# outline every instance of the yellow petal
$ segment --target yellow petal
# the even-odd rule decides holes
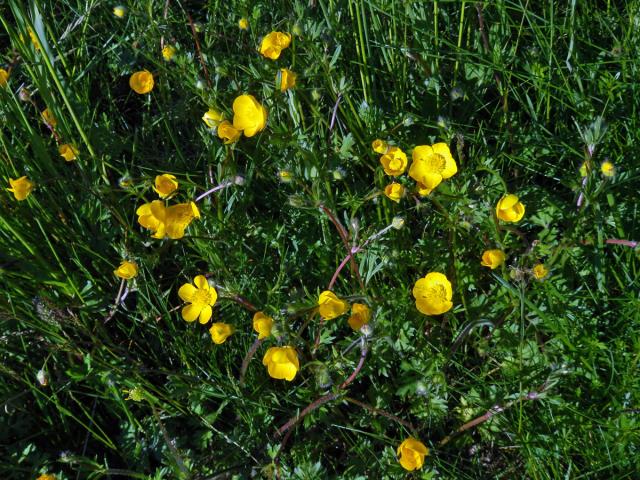
[[[186,302],[191,302],[193,297],[197,291],[195,287],[191,284],[190,283],[186,283],[181,286],[178,291],[178,294],[181,299]]]
[[[208,305],[205,305],[202,309],[199,315],[199,323],[204,324],[208,322],[211,319],[212,315],[212,307]]]
[[[182,308],[182,316],[185,321],[189,322],[193,322],[199,315],[201,311],[202,307],[194,304],[190,304]]]

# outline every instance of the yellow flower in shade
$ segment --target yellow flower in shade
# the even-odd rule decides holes
[[[288,69],[280,69],[276,77],[276,87],[279,81],[279,87],[281,92],[283,93],[289,89],[293,88],[296,84],[297,74]]]
[[[232,325],[225,323],[219,322],[217,323],[213,323],[209,331],[211,335],[212,339],[215,344],[221,344],[225,342],[230,335],[234,333],[235,329]],[[207,323],[201,321],[201,323]]]
[[[405,191],[404,185],[397,183],[391,183],[385,187],[384,192],[385,196],[386,196],[391,200],[398,203],[403,196]]]
[[[380,139],[377,139],[372,142],[372,149],[377,153],[382,155],[386,154],[389,148],[389,145],[384,141]],[[405,154],[405,158],[406,160],[406,156]]]
[[[20,201],[24,200],[28,197],[35,186],[35,184],[29,180],[25,175],[15,180],[9,178],[10,189],[9,187],[7,190],[13,193],[16,200]]]
[[[47,108],[45,110],[41,112],[41,115],[45,123],[52,128],[55,128],[57,124],[57,120],[51,111]]]
[[[421,190],[428,190],[427,195],[441,183],[443,179],[447,179],[457,173],[457,166],[446,143],[437,143],[431,146],[424,145],[415,147],[412,154],[413,162],[409,171],[409,176],[418,182],[421,186]]]
[[[164,238],[165,232],[166,208],[164,202],[159,200],[155,200],[141,206],[135,211],[138,216],[138,223],[143,227],[152,231],[154,238]]]
[[[172,239],[179,239],[184,236],[184,232],[193,219],[200,218],[200,213],[194,201],[189,203],[180,203],[166,208],[165,231],[167,236]]]
[[[545,264],[537,264],[533,267],[532,272],[533,276],[538,280],[542,280],[543,279],[549,274],[549,270],[543,265]]]
[[[163,174],[155,177],[155,186],[153,187],[154,191],[158,194],[160,198],[166,198],[178,189],[178,183],[175,176],[170,174]]]
[[[173,60],[176,54],[176,49],[174,46],[170,45],[166,45],[162,50],[162,55],[164,60],[168,62]]]
[[[255,313],[253,319],[253,329],[259,334],[257,339],[262,339],[270,336],[273,325],[273,319],[260,311]]]
[[[251,137],[265,128],[267,120],[267,110],[251,95],[246,94],[238,96],[234,101],[233,106],[234,115],[233,120],[233,125],[237,130],[241,130],[246,137]]]
[[[234,127],[229,121],[225,120],[218,125],[217,132],[218,137],[223,140],[224,144],[228,144],[233,143],[238,141],[240,137],[242,132]]]
[[[139,71],[132,74],[129,80],[129,84],[132,90],[139,94],[145,94],[151,92],[154,86],[154,79],[152,73],[146,70],[142,70],[144,71]]]
[[[224,118],[223,113],[215,109],[211,108],[203,115],[202,119],[209,128],[213,128],[217,127]]]
[[[508,222],[518,222],[524,216],[525,208],[516,195],[508,194],[502,197],[498,202],[496,206],[496,216],[501,220]]]
[[[119,5],[120,6],[115,6],[113,9],[113,15],[119,18],[123,18],[126,15],[127,9],[125,6]]]
[[[64,144],[59,146],[58,150],[60,155],[68,162],[72,161],[76,159],[79,152],[75,146],[71,144]]]
[[[56,480],[56,476],[53,474],[42,474],[35,480]]]
[[[274,31],[265,36],[262,40],[259,52],[267,58],[274,60],[278,59],[283,49],[285,49],[290,45],[291,39],[291,34]]]
[[[432,189],[430,189],[425,186],[419,182],[417,182],[417,190],[418,194],[422,197],[428,196],[432,191]]]
[[[351,316],[349,317],[348,322],[351,328],[355,331],[359,331],[362,326],[369,323],[371,316],[371,311],[367,305],[358,303],[354,303],[352,306]]]
[[[393,146],[389,146],[387,149],[387,153],[381,156],[380,161],[383,167],[385,174],[392,176],[398,176],[404,173],[407,166],[407,156],[400,148]]]
[[[609,161],[603,161],[600,167],[601,171],[601,173],[606,177],[613,177],[615,174],[615,167],[613,163]]]
[[[284,379],[288,381],[292,381],[300,368],[297,352],[292,346],[285,346],[283,347],[270,347],[266,352],[263,358],[263,365],[267,367],[268,374],[273,378],[278,379]]]
[[[451,284],[444,274],[436,272],[430,272],[425,277],[418,280],[414,286],[412,293],[416,300],[416,308],[422,313],[428,315],[439,315],[448,311],[452,308],[452,289]]]
[[[349,309],[349,304],[345,301],[339,298],[332,292],[327,290],[322,292],[319,297],[318,302],[320,315],[326,320],[331,320],[345,313]]]
[[[2,87],[6,86],[8,82],[9,74],[5,69],[0,68],[0,87]]]
[[[212,306],[216,304],[217,296],[216,289],[210,286],[205,276],[199,275],[194,278],[193,284],[187,282],[181,286],[178,291],[178,296],[189,305],[184,306],[181,312],[183,319],[188,322],[193,322],[198,318],[200,323],[204,324],[208,322],[212,315]]]
[[[397,453],[399,457],[399,461],[403,468],[409,471],[413,471],[422,468],[425,456],[429,455],[429,449],[420,441],[412,437],[409,437],[403,441],[397,449]]]
[[[481,265],[491,268],[492,270],[497,268],[502,265],[505,261],[506,257],[505,253],[501,250],[497,249],[493,249],[484,251],[482,258]]]
[[[588,174],[588,169],[587,162],[583,162],[579,169],[580,176],[582,177],[586,177]]]
[[[114,274],[122,279],[128,280],[133,278],[137,275],[138,271],[138,267],[137,267],[136,263],[125,260],[123,260],[118,268],[114,270]]]
[[[238,24],[238,28],[242,30],[247,30],[249,27],[249,23],[247,19],[248,18],[243,17],[239,19]]]

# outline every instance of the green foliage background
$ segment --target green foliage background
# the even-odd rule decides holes
[[[61,479],[88,478],[400,478],[405,475],[394,450],[409,434],[419,437],[432,451],[414,478],[632,478],[638,471],[639,250],[608,239],[638,240],[638,80],[640,73],[640,2],[404,1],[130,1],[125,18],[115,18],[112,3],[99,0],[29,1],[7,0],[0,5],[0,61],[12,71],[7,88],[0,88],[0,174],[3,183],[26,174],[38,187],[26,201],[18,202],[5,190],[0,196],[0,402],[0,476],[9,479],[34,478],[47,471]],[[334,289],[341,297],[369,303],[375,313],[364,368],[345,392],[337,387],[358,364],[360,334],[349,329],[344,316],[323,326],[318,351],[311,353],[321,325],[312,308],[347,252],[322,206],[335,214],[356,246],[401,215],[405,228],[391,231],[356,256],[362,286],[347,265]],[[417,197],[411,179],[401,178],[410,193],[397,205],[379,194],[388,182],[370,145],[375,138],[390,140],[409,153],[415,145],[448,142],[460,169],[428,198]],[[173,173],[181,183],[177,199],[185,202],[219,183],[241,174],[245,184],[227,188],[201,202],[202,218],[190,226],[184,239],[156,241],[136,223],[135,208],[153,199],[152,180],[160,173]],[[241,362],[255,339],[249,311],[236,301],[239,296],[275,317],[282,342],[297,346],[303,369],[292,383],[270,379],[260,361],[269,340],[250,362],[244,387],[238,382]],[[180,319],[177,288],[203,272],[220,287],[214,319],[234,324],[238,331],[223,345],[213,345],[206,328]],[[270,110],[266,131],[227,147],[200,121],[208,107],[222,109],[230,119],[232,99],[247,91]],[[438,318],[418,313],[410,293],[415,281],[431,271],[445,272],[454,285],[454,309]],[[526,206],[525,218],[511,229],[497,228],[491,211],[506,191],[517,194]],[[105,323],[120,287],[113,273],[122,258],[134,259],[141,268],[121,308]],[[293,33],[292,46],[275,62],[256,53],[262,36],[274,29]],[[39,117],[46,106],[56,115],[60,140],[79,145],[79,160],[69,163],[58,157],[56,141]],[[339,396],[304,417],[283,445],[275,430],[327,391]],[[144,68],[153,72],[157,83],[151,95],[138,96],[127,86],[130,74]],[[499,246],[508,252],[506,267],[493,271],[480,266],[482,251]],[[286,67],[298,73],[298,86],[284,95],[275,89],[276,70]],[[545,281],[533,281],[529,269],[541,261],[552,271]],[[448,435],[489,411],[493,417],[448,440]],[[607,158],[617,166],[614,178],[602,178],[598,165]],[[174,62],[162,61],[160,42],[178,47]],[[583,187],[577,168],[587,159],[592,168]],[[43,48],[37,51],[29,40],[29,28],[37,33]],[[279,170],[294,172],[294,182],[279,182]],[[249,31],[236,27],[241,15],[249,18]],[[32,101],[21,101],[19,91],[29,91]]]

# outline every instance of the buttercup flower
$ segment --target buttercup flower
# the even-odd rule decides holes
[[[13,193],[16,200],[20,201],[24,200],[28,197],[35,186],[35,184],[29,180],[25,175],[15,180],[10,178],[9,179],[10,188],[7,189],[8,191]]]
[[[273,319],[260,311],[255,313],[253,319],[253,329],[259,334],[257,339],[262,339],[270,336],[273,325]]]
[[[249,26],[248,20],[244,17],[243,17],[239,19],[238,24],[238,28],[242,30],[247,30]]]
[[[223,113],[215,109],[211,108],[203,115],[202,119],[209,128],[213,128],[217,127],[224,118]]]
[[[392,176],[398,176],[405,172],[407,165],[407,156],[399,147],[391,146],[387,148],[386,154],[382,155],[379,162],[382,164],[385,174]]]
[[[453,305],[451,301],[452,297],[452,289],[451,284],[444,274],[436,272],[430,272],[425,277],[418,280],[414,286],[412,293],[416,300],[416,308],[422,313],[428,315],[439,315],[446,312],[451,309]]]
[[[233,106],[234,115],[233,120],[233,125],[237,130],[241,130],[246,137],[251,137],[265,128],[267,120],[267,110],[251,95],[246,94],[238,96],[234,101]]]
[[[399,457],[399,461],[403,468],[409,471],[413,471],[422,468],[425,456],[429,455],[429,449],[420,441],[412,437],[409,437],[403,441],[397,449],[397,453]]]
[[[403,196],[405,191],[405,189],[403,185],[399,183],[392,183],[387,185],[384,190],[384,194],[391,200],[398,203]]]
[[[0,68],[0,87],[2,87],[6,86],[8,82],[9,74],[5,69]]]
[[[42,474],[36,479],[39,480],[56,480],[56,476],[53,474]]]
[[[280,80],[279,87],[281,92],[283,93],[289,89],[294,87],[296,83],[297,74],[288,69],[280,69],[278,74],[276,76],[276,85],[278,85],[278,77]]]
[[[537,264],[533,267],[532,272],[533,276],[538,280],[542,280],[543,279],[549,274],[549,270],[543,265],[545,264]]]
[[[181,312],[183,319],[188,322],[193,322],[198,317],[201,324],[207,323],[212,315],[212,306],[216,303],[217,297],[217,293],[215,289],[210,286],[205,276],[199,275],[194,278],[195,286],[190,283],[185,283],[179,289],[178,294],[181,299],[189,304],[184,307]]]
[[[496,216],[500,219],[507,222],[518,222],[524,216],[525,208],[516,195],[508,194],[502,197],[498,202],[496,206]]]
[[[166,45],[162,50],[162,55],[165,61],[170,61],[174,58],[176,53],[176,49],[174,46],[170,45]]]
[[[238,141],[240,137],[242,132],[234,127],[229,121],[225,120],[218,125],[217,132],[218,137],[223,140],[224,144],[228,144],[233,143]]]
[[[224,343],[229,336],[236,330],[232,325],[225,323],[217,322],[219,323],[213,323],[209,331],[211,335],[212,339],[215,344],[220,344]],[[201,320],[200,323],[207,323]]]
[[[352,306],[352,311],[351,315],[348,320],[348,323],[353,330],[359,331],[362,326],[369,323],[371,316],[371,312],[369,308],[366,304],[354,303]]]
[[[150,203],[144,204],[137,209],[136,213],[138,216],[138,223],[143,227],[150,230],[154,233],[153,238],[164,238],[165,232],[166,208],[163,201],[155,200]]]
[[[318,302],[320,315],[326,320],[331,320],[343,314],[348,310],[349,306],[347,302],[339,298],[332,292],[327,290],[322,292],[319,297]]]
[[[372,142],[372,149],[377,153],[382,154],[386,154],[389,148],[389,145],[384,141],[380,139],[377,139]]]
[[[437,143],[431,146],[424,145],[415,147],[412,154],[413,162],[409,171],[409,175],[420,184],[422,189],[428,194],[440,184],[443,179],[447,179],[457,173],[457,166],[446,143]]]
[[[613,177],[615,174],[615,167],[613,163],[609,161],[603,161],[600,168],[601,169],[601,173],[606,177]]]
[[[283,347],[270,347],[266,352],[263,358],[263,365],[267,367],[268,374],[273,378],[278,379],[284,379],[288,381],[292,381],[300,368],[296,350],[290,346],[285,346]]]
[[[497,249],[493,249],[484,251],[482,258],[481,265],[483,266],[490,267],[492,270],[497,268],[504,263],[506,257],[505,253],[501,250]]]
[[[126,15],[127,9],[125,6],[119,5],[120,6],[115,6],[113,9],[113,15],[119,18],[123,18]]]
[[[47,108],[45,110],[41,112],[41,115],[45,123],[52,128],[55,128],[57,124],[57,120],[51,111]]]
[[[68,162],[72,161],[76,159],[79,152],[75,146],[71,144],[64,144],[59,146],[58,150],[60,155]]]
[[[114,274],[122,279],[128,280],[133,278],[137,275],[138,271],[138,267],[137,267],[136,263],[125,260],[123,260],[118,268],[114,270]]]
[[[282,50],[287,48],[290,44],[291,40],[291,34],[274,31],[265,36],[262,40],[259,52],[267,58],[274,60],[278,59]]]
[[[163,174],[155,177],[155,186],[153,187],[154,191],[158,194],[160,198],[166,198],[178,189],[178,183],[175,176],[170,174]]]
[[[172,239],[179,239],[184,236],[184,232],[193,219],[200,218],[200,213],[194,201],[189,203],[180,203],[166,208],[165,229],[167,236]]]
[[[139,71],[132,74],[129,80],[129,84],[132,90],[139,94],[144,94],[148,93],[153,89],[154,85],[154,79],[152,73],[146,70],[142,70],[144,71]]]

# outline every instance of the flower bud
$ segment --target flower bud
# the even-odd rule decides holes
[[[395,217],[394,217],[391,224],[394,229],[399,230],[404,227],[405,222],[404,218],[397,216]]]

